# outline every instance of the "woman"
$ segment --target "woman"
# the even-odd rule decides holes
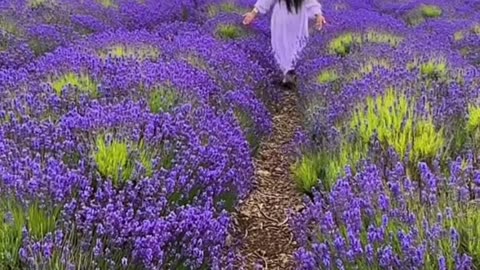
[[[271,42],[275,58],[281,69],[284,75],[283,82],[285,84],[294,82],[295,78],[294,66],[300,52],[305,46],[309,36],[308,19],[316,17],[316,29],[321,30],[326,21],[322,14],[322,6],[315,0],[258,0],[252,11],[246,13],[244,16],[243,25],[249,25],[255,19],[258,13],[265,14],[270,10],[271,6],[275,4],[271,20]]]

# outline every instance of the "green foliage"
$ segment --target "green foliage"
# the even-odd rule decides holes
[[[99,2],[103,7],[108,8],[113,7],[117,7],[116,1],[114,0],[97,0],[97,2]]]
[[[257,136],[255,123],[252,119],[250,115],[246,112],[240,109],[235,109],[234,113],[238,122],[244,133],[249,144],[250,148],[253,153],[256,153],[259,147],[260,143],[260,138]]]
[[[0,199],[0,265],[9,269],[16,269],[20,266],[19,253],[22,243],[23,228],[26,228],[29,236],[36,240],[41,240],[49,233],[53,233],[55,229],[57,219],[60,213],[60,208],[48,209],[43,208],[38,202],[34,201],[25,206],[18,200],[7,195],[3,195]]]
[[[463,40],[465,37],[465,33],[462,31],[458,31],[454,33],[454,40],[457,41]]]
[[[403,40],[403,37],[398,36],[388,33],[382,33],[374,31],[369,31],[364,35],[363,40],[364,42],[368,42],[380,44],[387,44],[391,46],[391,47],[395,47],[399,45]]]
[[[341,35],[337,37],[330,41],[328,45],[328,49],[330,53],[335,54],[339,56],[344,57],[350,53],[353,45],[355,44],[372,43],[383,44],[387,44],[392,47],[396,47],[403,41],[403,37],[398,36],[388,33],[384,33],[370,30],[365,33],[361,34],[348,32]]]
[[[468,109],[468,114],[467,129],[470,134],[472,134],[478,130],[479,130],[480,124],[480,107],[478,106],[476,106],[470,105]]]
[[[159,59],[161,54],[158,48],[148,45],[143,44],[133,45],[116,44],[107,47],[98,51],[99,56],[104,59],[108,57],[119,58],[133,58],[141,60],[147,60],[145,59],[155,60]]]
[[[210,5],[208,8],[208,16],[211,18],[216,16],[221,13],[232,13],[241,15],[247,12],[248,10],[244,8],[239,7],[232,2],[225,2],[225,3]]]
[[[216,32],[217,36],[222,39],[225,40],[231,40],[238,39],[246,35],[245,30],[238,26],[230,24],[222,24],[217,27]]]
[[[98,136],[96,142],[96,151],[94,157],[98,170],[103,177],[110,178],[115,186],[120,186],[125,182],[129,181],[135,171],[135,165],[137,162],[142,165],[146,176],[151,177],[160,166],[164,169],[172,169],[175,153],[173,150],[163,143],[158,145],[148,145],[142,140],[136,143],[131,141],[119,140],[114,139],[107,143],[103,136]],[[154,159],[159,159],[160,161],[158,165],[153,164]]]
[[[391,67],[390,61],[387,59],[375,58],[373,57],[368,59],[363,63],[362,64],[359,69],[347,75],[346,76],[347,80],[356,80],[364,78],[364,76],[370,74],[373,70],[375,68],[382,67],[380,68],[390,69]]]
[[[447,74],[447,65],[445,61],[443,60],[437,60],[439,61],[433,60],[431,60],[421,65],[420,68],[421,75],[430,78],[434,79],[439,78],[445,78]]]
[[[463,253],[469,254],[472,258],[475,265],[480,265],[480,213],[479,209],[480,205],[480,201],[468,203],[465,207],[464,205],[462,210],[457,212],[457,216],[454,217],[452,224],[457,230],[460,236],[460,240],[459,251]]]
[[[420,9],[423,16],[423,17],[428,18],[433,18],[440,17],[442,14],[442,9],[439,7],[435,5],[422,5]]]
[[[15,35],[20,34],[20,30],[15,23],[10,20],[5,16],[6,17],[1,16],[3,17],[0,17],[0,30],[2,30],[8,33],[13,34]]]
[[[407,23],[412,26],[416,26],[423,23],[428,19],[431,19],[440,17],[443,13],[442,9],[439,7],[435,5],[421,5],[420,7],[414,10],[407,15]]]
[[[328,69],[330,70],[326,70],[320,73],[317,78],[317,82],[320,84],[326,84],[334,82],[338,80],[339,78],[339,77],[336,71],[332,69]]]
[[[304,192],[309,192],[318,184],[320,171],[322,163],[321,155],[309,155],[311,156],[304,155],[301,160],[294,165],[293,170],[294,179],[296,180],[299,189]]]
[[[359,35],[352,33],[345,33],[334,39],[329,42],[328,48],[330,52],[339,56],[343,57],[349,54],[352,46],[355,43],[360,43],[361,39]]]
[[[367,152],[367,148],[362,144],[353,141],[349,142],[345,140],[343,142],[337,151],[321,151],[317,153],[304,155],[301,159],[294,164],[292,169],[294,178],[300,190],[307,193],[312,191],[312,188],[320,184],[323,189],[327,191],[330,191],[337,179],[343,175],[346,166],[354,167],[360,160],[366,156]]]
[[[99,93],[98,90],[98,86],[96,82],[89,76],[85,74],[78,74],[71,72],[64,74],[56,79],[52,80],[51,85],[52,87],[58,95],[61,95],[64,88],[69,85],[79,90],[80,92],[88,94],[92,97],[98,97]]]
[[[191,53],[188,54],[183,56],[182,58],[188,63],[194,67],[200,70],[206,71],[210,73],[212,71],[207,62],[206,60],[201,57],[195,54]]]
[[[473,32],[478,35],[480,35],[480,24],[478,24],[473,27]]]
[[[133,172],[134,168],[134,164],[131,159],[128,149],[127,143],[116,140],[113,140],[107,145],[103,137],[99,136],[96,142],[97,147],[97,151],[95,155],[95,159],[98,169],[102,176],[111,178],[114,184],[114,185],[118,185],[122,182],[129,180]]]
[[[414,112],[414,100],[410,100],[403,94],[395,92],[393,89],[389,89],[384,96],[380,96],[375,99],[371,97],[367,98],[365,109],[360,109],[356,110],[350,123],[350,127],[357,132],[365,144],[369,143],[373,135],[376,133],[381,143],[394,149],[402,156],[405,156],[410,145],[412,146],[411,161],[418,161],[429,158],[433,158],[441,149],[444,145],[444,138],[442,130],[436,132],[432,119],[415,119]]]
[[[434,158],[445,145],[445,140],[443,134],[443,130],[437,131],[433,123],[432,118],[427,120],[421,120],[417,123],[415,123],[414,132],[412,138],[413,146],[411,155],[411,159],[415,161],[419,161],[428,158]]]
[[[178,91],[171,87],[162,86],[154,89],[151,93],[149,99],[149,103],[150,111],[154,113],[158,113],[171,111],[174,107],[178,105],[180,101],[180,97]]]
[[[43,6],[50,3],[53,3],[53,0],[29,0],[28,3],[29,7],[33,9],[42,7]]]

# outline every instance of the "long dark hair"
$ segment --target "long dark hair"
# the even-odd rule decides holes
[[[295,8],[295,13],[298,13],[298,11],[301,7],[303,3],[303,0],[278,0],[280,1],[284,1],[286,3],[287,9],[290,13],[292,12],[292,8]]]

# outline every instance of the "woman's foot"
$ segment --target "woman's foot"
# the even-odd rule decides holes
[[[296,86],[297,81],[297,77],[295,71],[293,70],[289,70],[284,76],[282,83],[285,87],[291,88]]]

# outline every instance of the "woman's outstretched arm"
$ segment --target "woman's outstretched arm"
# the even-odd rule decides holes
[[[316,20],[316,29],[321,30],[326,23],[326,21],[323,15],[322,7],[318,0],[305,0],[305,7],[307,14],[308,18],[315,18]]]
[[[253,10],[244,14],[244,17],[243,24],[248,25],[254,20],[258,13],[264,14],[268,12],[269,11],[276,0],[257,0],[256,4],[254,6]]]
[[[318,16],[323,16],[322,7],[320,3],[316,0],[305,0],[305,2],[304,4],[308,14],[308,16],[312,18]]]
[[[256,4],[254,6],[258,11],[259,13],[264,14],[268,12],[271,8],[275,1],[279,1],[277,0],[257,0]]]

